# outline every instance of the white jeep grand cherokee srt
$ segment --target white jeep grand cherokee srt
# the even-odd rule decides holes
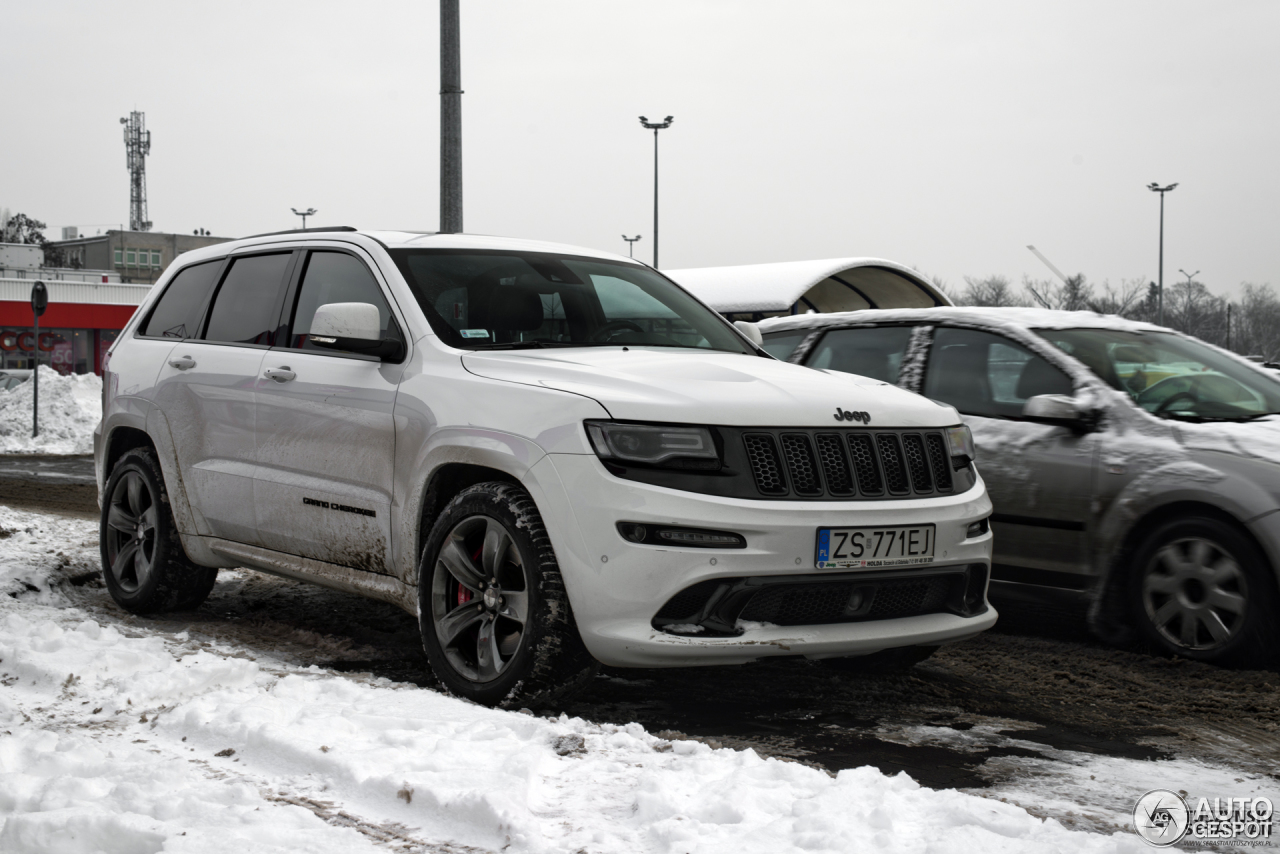
[[[209,594],[219,567],[250,567],[392,602],[418,615],[429,664],[446,689],[485,704],[551,703],[584,683],[598,665],[646,667],[739,663],[776,655],[905,663],[991,627],[997,616],[986,600],[991,548],[989,499],[974,467],[971,437],[953,408],[873,380],[818,372],[775,360],[727,321],[654,270],[621,256],[524,240],[337,228],[259,236],[188,252],[164,276],[115,343],[104,366],[104,416],[95,437],[105,581],[117,604],[138,614],[195,607]]]

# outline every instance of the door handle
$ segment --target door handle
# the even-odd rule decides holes
[[[279,383],[287,382],[292,380],[296,377],[296,373],[287,366],[283,366],[279,368],[269,368],[264,371],[265,376]]]
[[[169,360],[168,364],[173,367],[179,370],[187,370],[196,366],[196,361],[189,356],[183,356],[179,358]]]

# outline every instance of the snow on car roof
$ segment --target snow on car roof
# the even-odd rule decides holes
[[[1046,329],[1089,328],[1106,328],[1130,331],[1168,331],[1153,324],[1087,311],[1068,311],[1021,307],[936,307],[938,308],[873,310],[819,314],[810,314],[771,318],[761,321],[758,325],[762,333],[786,330],[903,321],[930,321],[935,322],[966,321],[988,325],[1006,325]]]
[[[731,266],[663,270],[665,274],[721,313],[771,312],[788,310],[818,283],[844,272],[866,267],[886,269],[908,281],[935,302],[945,305],[949,300],[914,270],[895,262],[870,256]]]

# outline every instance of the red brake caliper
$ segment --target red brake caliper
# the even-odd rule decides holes
[[[457,603],[459,606],[465,604],[473,599],[473,593],[459,582],[457,590]],[[479,561],[483,546],[480,546],[472,556],[473,561]]]

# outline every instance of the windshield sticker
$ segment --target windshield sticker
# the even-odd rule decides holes
[[[481,329],[462,329],[460,332],[461,336],[468,339],[475,338],[488,338],[489,334],[487,330]]]

